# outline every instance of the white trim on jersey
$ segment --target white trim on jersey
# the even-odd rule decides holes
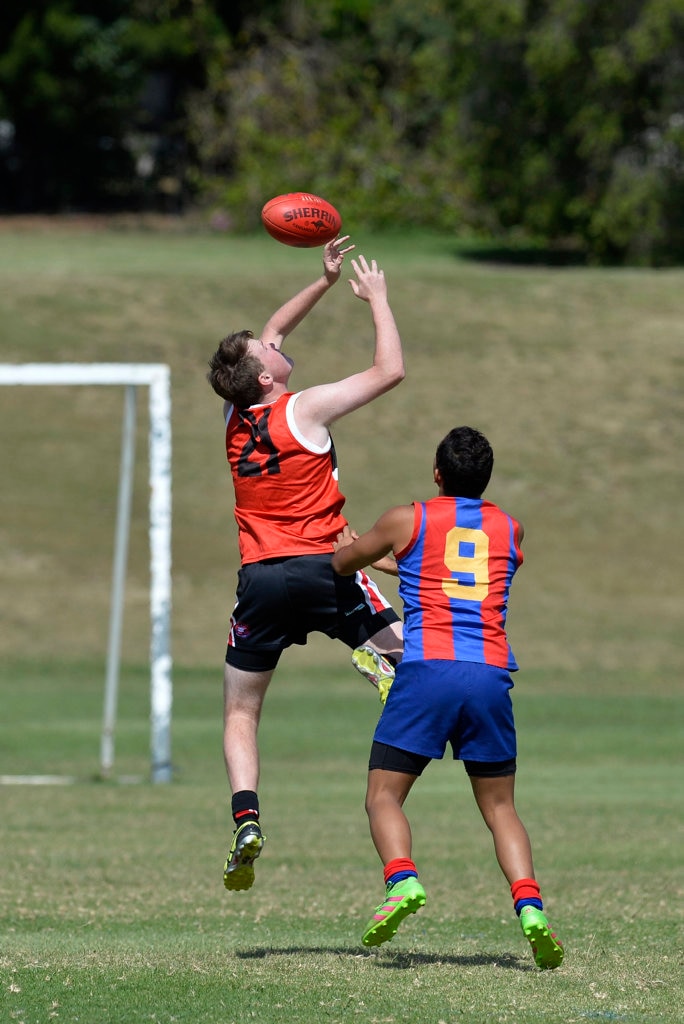
[[[324,446],[319,446],[307,439],[301,432],[297,426],[294,415],[294,407],[298,398],[303,392],[299,392],[292,395],[288,401],[286,407],[286,420],[291,433],[301,446],[314,454],[325,454],[331,449],[331,437],[329,432],[327,442]]]

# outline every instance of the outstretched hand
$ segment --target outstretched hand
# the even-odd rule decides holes
[[[384,272],[378,268],[376,260],[372,260],[370,266],[364,256],[360,255],[358,261],[354,259],[351,261],[357,280],[350,279],[350,284],[356,296],[366,301],[370,301],[373,296],[380,295],[386,296],[387,291]]]
[[[337,238],[327,243],[324,248],[323,257],[324,272],[326,277],[330,280],[338,280],[343,262],[344,255],[355,248],[354,244],[345,247],[344,244],[348,240],[350,236],[346,235]]]

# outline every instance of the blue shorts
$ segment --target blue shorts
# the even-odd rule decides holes
[[[502,762],[516,757],[516,735],[510,691],[514,682],[506,669],[479,663],[445,660],[400,662],[385,706],[375,731],[375,741],[433,759],[442,759],[448,742],[452,747],[454,759],[479,762]]]

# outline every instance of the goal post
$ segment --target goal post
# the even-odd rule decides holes
[[[149,486],[150,614],[150,674],[151,780],[162,784],[172,780],[171,749],[172,664],[170,649],[171,589],[171,423],[170,370],[167,364],[102,363],[24,363],[20,364],[0,364],[0,385],[104,385],[125,387],[120,473],[113,565],[108,648],[101,744],[101,769],[104,776],[111,774],[114,757],[114,737],[120,656],[120,648],[133,474],[137,388],[149,387]]]

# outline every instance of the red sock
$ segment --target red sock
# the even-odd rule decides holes
[[[529,878],[523,878],[514,882],[510,887],[514,903],[522,899],[541,899],[540,888],[536,880]]]
[[[408,858],[395,858],[386,864],[384,868],[384,880],[386,885],[391,877],[401,872],[409,874],[414,874],[417,878],[417,870],[413,861]]]
[[[524,907],[531,906],[543,911],[543,903],[539,886],[534,879],[524,878],[518,880],[511,885],[511,891],[513,898],[515,912],[519,917]]]
[[[250,809],[239,812],[236,812],[233,817],[237,825],[245,818],[251,820],[258,821],[259,815],[257,811],[253,809]]]

